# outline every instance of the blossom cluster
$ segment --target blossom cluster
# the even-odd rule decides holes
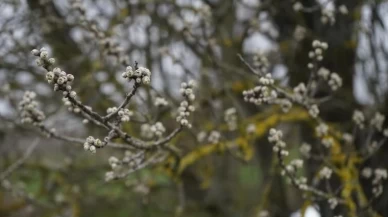
[[[280,105],[281,108],[284,113],[287,113],[291,109],[293,105],[291,101],[288,99],[284,98],[282,99],[277,99],[275,103]]]
[[[376,112],[369,122],[369,125],[377,131],[380,132],[382,132],[384,136],[388,136],[388,129],[383,129],[383,125],[385,120],[385,116],[379,112]],[[352,119],[355,125],[360,129],[364,129],[366,125],[366,120],[365,116],[363,112],[359,110],[355,110],[353,113]]]
[[[190,116],[191,112],[195,112],[195,108],[193,104],[192,104],[195,99],[195,97],[193,89],[195,86],[195,81],[192,80],[188,82],[189,83],[183,82],[181,85],[180,92],[185,99],[185,100],[181,102],[179,107],[178,110],[178,116],[176,117],[176,121],[182,126],[187,126],[185,127],[191,128],[192,125],[189,122],[187,118]]]
[[[284,148],[286,148],[286,144],[283,140],[283,134],[281,130],[277,130],[273,128],[272,127],[269,131],[268,141],[273,144],[273,150],[277,155],[278,156],[281,163],[282,169],[281,173],[283,176],[286,175],[294,185],[298,188],[302,190],[307,190],[310,188],[307,184],[307,178],[303,176],[297,176],[297,172],[303,167],[304,163],[305,162],[301,159],[295,159],[291,160],[288,164],[285,163],[285,159],[284,158],[288,156],[289,152]]]
[[[62,101],[66,107],[67,107],[69,112],[73,112],[77,114],[81,112],[81,109],[71,103],[68,97],[64,96],[62,99]]]
[[[352,135],[348,133],[343,133],[342,138],[346,145],[347,144],[352,144],[353,140],[354,140],[353,135]]]
[[[74,75],[66,73],[66,72],[57,67],[54,68],[55,61],[54,58],[49,58],[47,49],[43,48],[39,49],[41,50],[34,49],[30,52],[34,55],[39,57],[36,61],[37,65],[40,66],[44,67],[47,71],[46,76],[45,76],[48,83],[54,85],[54,91],[63,91],[63,95],[66,99],[68,97],[75,98],[77,94],[76,92],[72,90],[72,83],[74,80]]]
[[[272,127],[269,131],[268,141],[273,144],[273,151],[281,156],[288,156],[289,154],[289,153],[286,149],[285,151],[286,143],[282,140],[283,136],[283,132],[281,130],[277,130],[273,128]]]
[[[211,131],[208,137],[208,142],[210,142],[212,144],[216,144],[220,142],[221,134],[219,131],[212,130],[214,131]]]
[[[161,97],[156,97],[154,103],[155,106],[158,107],[164,107],[168,106],[169,103],[168,102],[165,98]]]
[[[338,10],[341,14],[345,15],[349,13],[348,8],[346,7],[347,6],[343,4],[339,6],[338,9]]]
[[[355,110],[353,113],[352,119],[353,121],[356,125],[358,127],[361,129],[363,129],[365,126],[365,118],[364,114],[360,111],[359,110]]]
[[[322,24],[326,24],[333,25],[335,24],[336,20],[335,14],[336,12],[335,8],[326,7],[325,4],[321,5],[318,4],[318,2],[317,3],[316,7],[319,7],[321,11],[321,15],[320,20]],[[293,4],[293,10],[297,12],[302,11],[308,12],[306,11],[311,11],[311,9],[305,8],[301,2],[299,1],[295,1]],[[347,15],[349,12],[346,6],[347,5],[342,4],[337,8],[338,12],[343,15]]]
[[[317,127],[316,125],[315,131],[318,137],[323,137],[327,135],[329,130],[328,126],[324,123],[320,123]]]
[[[41,125],[41,122],[45,119],[45,115],[42,111],[38,109],[38,103],[35,99],[36,97],[36,93],[31,91],[26,91],[23,96],[23,97],[18,106],[19,112],[20,110],[21,122],[24,123],[30,123],[37,126]]]
[[[316,63],[323,60],[323,54],[328,48],[328,43],[317,40],[314,40],[312,43],[313,50],[308,53],[309,59],[310,57],[313,61],[307,64],[309,65],[307,65],[309,69],[313,69],[316,65]],[[342,83],[342,79],[337,73],[333,72],[330,72],[327,68],[323,67],[320,67],[317,72],[318,77],[322,79],[327,82],[327,83],[332,90],[335,91],[341,87],[343,82]]]
[[[303,11],[303,7],[304,8],[302,3],[299,1],[295,1],[297,2],[294,2],[293,6],[293,10],[297,12],[301,11],[302,9]]]
[[[206,141],[210,143],[211,144],[217,144],[219,143],[221,138],[221,134],[220,132],[216,130],[213,130],[208,133],[204,131],[200,131],[197,135],[197,141],[201,143]]]
[[[337,73],[333,72],[330,75],[330,79],[328,80],[328,84],[333,91],[335,91],[339,89],[342,85],[343,84],[342,79]]]
[[[318,117],[320,111],[319,110],[318,106],[316,104],[312,104],[314,105],[311,105],[308,111],[311,117],[316,118]]]
[[[160,138],[166,131],[166,130],[162,123],[160,122],[156,122],[156,123],[152,125],[148,124],[145,124],[141,125],[141,136],[144,138],[150,139],[156,137]]]
[[[108,162],[111,168],[111,171],[106,172],[105,175],[105,181],[110,181],[120,177],[124,173],[129,170],[136,170],[142,162],[144,159],[144,152],[139,152],[135,153],[131,151],[127,150],[126,152],[125,150],[124,156],[120,159],[114,156],[109,157]]]
[[[325,166],[325,167],[322,168],[319,172],[319,177],[322,178],[326,179],[330,179],[331,176],[333,172],[331,168],[330,170],[330,168]]]
[[[53,67],[55,63],[55,59],[53,58],[49,58],[49,55],[47,49],[43,48],[39,49],[41,50],[34,49],[30,52],[35,56],[39,57],[36,61],[37,65],[40,66],[44,67],[47,71],[46,75],[46,79],[49,84],[54,84],[54,91],[57,91],[62,90],[64,96],[70,95],[73,99],[76,95],[76,91],[72,91],[72,87],[71,85],[74,80],[74,75],[70,74],[67,73],[59,68],[58,67],[54,68]]]
[[[88,151],[89,151],[94,154],[95,152],[96,154],[96,148],[101,148],[103,146],[103,142],[100,139],[92,137],[93,136],[88,136],[84,144],[84,149]]]
[[[324,139],[323,137],[321,141],[324,147],[328,148],[332,147],[334,143],[334,139],[331,137],[325,137]]]
[[[302,144],[299,148],[299,150],[302,156],[306,158],[310,158],[311,154],[311,150],[312,148],[310,144],[306,143],[302,143]]]
[[[273,79],[271,74],[267,73],[264,77],[260,77],[259,82],[261,84],[257,86],[252,89],[243,91],[243,93],[244,101],[259,105],[272,103],[277,98],[277,94],[275,90],[274,90],[269,86],[274,84],[274,79]]]
[[[302,168],[304,163],[304,161],[300,159],[293,159],[293,161],[292,159],[288,165],[286,165],[286,170],[290,173],[295,174],[297,170]]]
[[[329,9],[325,8],[321,10],[321,21],[323,24],[327,24],[334,25],[336,20],[335,15],[335,11],[331,9]]]
[[[63,90],[63,91],[67,91],[72,95],[70,96],[75,97],[76,93],[74,91],[70,91],[72,90],[72,86],[71,85],[74,80],[74,76],[72,74],[68,74],[64,71],[57,67],[52,70],[53,71],[48,71],[46,74],[46,79],[49,84],[54,84],[54,91]]]
[[[330,72],[327,68],[323,67],[322,67],[318,70],[317,74],[319,77],[325,81],[327,81],[327,83],[331,89],[331,90],[335,91],[339,89],[342,85],[343,84],[342,79],[338,74],[334,72]]]
[[[372,192],[375,197],[376,197],[380,196],[383,192],[383,182],[385,179],[386,181],[388,177],[387,170],[382,168],[376,168],[374,171],[373,169],[369,167],[366,167],[362,169],[361,174],[362,177],[368,179],[374,177],[372,181]]]
[[[330,207],[330,209],[335,209],[337,207],[338,203],[339,203],[337,198],[331,197],[333,198],[329,198],[328,201],[327,201]]]
[[[46,69],[55,64],[55,59],[49,57],[49,54],[47,49],[43,47],[44,48],[38,49],[33,49],[31,52],[32,55],[39,57],[36,61],[36,63],[38,66],[42,66],[42,67],[46,68]]]
[[[387,170],[382,168],[376,168],[374,172],[374,178],[372,181],[373,186],[372,191],[375,196],[375,197],[380,196],[383,192],[383,182],[385,179],[386,181],[388,177],[387,172]]]
[[[197,10],[199,17],[201,17],[207,25],[210,25],[210,23],[212,20],[212,10],[209,5],[205,4],[202,4],[201,6],[197,8]]]
[[[385,120],[385,116],[379,112],[376,112],[373,118],[371,119],[370,124],[373,127],[378,131],[381,132],[383,129],[383,124]]]
[[[310,58],[314,61],[322,61],[323,59],[323,55],[324,51],[328,49],[328,45],[326,42],[322,42],[318,40],[314,40],[312,43],[313,50],[308,53],[309,58]],[[308,66],[309,69],[313,68],[313,64],[311,63],[309,63]]]
[[[229,130],[232,131],[236,130],[238,126],[237,121],[237,112],[235,108],[228,108],[224,113],[224,119],[227,125]]]
[[[151,71],[148,69],[144,67],[138,67],[137,69],[133,70],[134,69],[130,66],[127,66],[126,70],[122,73],[122,77],[128,80],[129,81],[134,80],[136,83],[141,84],[149,84],[151,80]]]
[[[304,100],[307,93],[307,88],[305,84],[306,83],[299,83],[298,85],[293,88],[293,99],[298,102],[303,102],[303,100]]]
[[[332,8],[326,7],[324,3],[323,5],[318,5],[315,7],[319,7],[321,11],[321,15],[320,19],[322,24],[325,24],[334,25],[336,21],[336,17],[335,16],[336,10]],[[293,4],[293,10],[297,12],[302,11],[309,11],[312,9],[303,10],[306,9],[300,1],[295,1]],[[345,6],[347,5],[342,4],[337,8],[338,12],[343,15],[347,15],[349,12],[347,7]]]
[[[201,143],[205,141],[207,134],[205,131],[201,131],[196,135],[197,141]]]
[[[131,117],[134,115],[133,111],[130,110],[126,108],[123,109],[123,108],[118,109],[117,107],[111,107],[107,109],[107,113],[110,114],[115,113],[117,112],[119,120],[122,122],[126,122],[130,121]]]
[[[265,74],[268,73],[269,63],[269,62],[266,56],[261,53],[258,53],[253,56],[253,63],[254,67],[258,69],[261,73],[261,74]]]

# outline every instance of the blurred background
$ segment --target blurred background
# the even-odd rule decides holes
[[[299,156],[298,150],[303,141],[311,141],[312,131],[297,109],[283,122],[276,107],[256,106],[243,102],[242,91],[254,87],[258,81],[237,55],[241,54],[249,63],[258,52],[269,59],[269,72],[283,85],[295,86],[300,82],[306,82],[310,71],[307,67],[312,41],[316,39],[327,42],[330,46],[321,64],[342,77],[344,87],[320,106],[322,118],[348,131],[353,110],[358,108],[368,114],[380,111],[387,115],[388,67],[388,4],[383,0],[301,0],[302,9],[298,8],[297,1],[266,0],[82,0],[85,15],[80,14],[72,0],[0,0],[0,172],[22,158],[23,164],[2,182],[4,188],[0,188],[0,216],[180,216],[289,216],[302,207],[309,206],[299,193],[280,176],[266,136],[268,129],[281,123],[293,156]],[[36,91],[41,108],[47,115],[45,124],[61,134],[83,139],[90,135],[106,135],[101,129],[90,124],[83,124],[81,117],[67,111],[61,100],[61,94],[54,92],[45,79],[45,72],[37,66],[30,50],[46,47],[62,69],[75,75],[74,87],[83,102],[103,114],[108,107],[120,104],[131,87],[120,75],[125,69],[120,63],[138,64],[150,69],[152,73],[151,86],[141,88],[129,106],[141,120],[159,120],[170,132],[177,124],[173,115],[181,100],[179,94],[180,83],[192,79],[197,80],[196,101],[197,110],[193,115],[193,128],[185,131],[174,140],[174,144],[183,150],[183,156],[195,156],[183,167],[179,177],[169,174],[168,161],[160,166],[143,169],[121,180],[105,183],[104,173],[109,170],[108,159],[110,155],[122,155],[122,151],[108,148],[93,155],[84,151],[81,145],[41,137],[38,129],[20,123],[17,106],[25,90]],[[205,149],[210,145],[200,140],[198,134],[206,135],[215,130],[220,132],[223,141],[243,141],[250,144],[248,148],[241,144],[238,150]],[[104,47],[105,42],[93,34],[94,27],[100,29],[128,59],[113,58]],[[358,167],[387,167],[387,147],[383,147],[375,156]],[[237,131],[229,132],[224,122],[224,111],[232,107],[236,108],[239,123]],[[388,216],[388,193],[384,192],[380,199],[372,207],[382,216]],[[130,134],[139,135],[142,123],[131,122],[123,127]],[[155,97],[163,96],[171,105],[159,111],[154,105]],[[306,176],[311,177],[320,164],[312,160],[304,167]],[[322,216],[335,216],[325,202],[316,202]],[[256,128],[254,137],[245,140],[245,130],[252,123]],[[366,198],[370,196],[370,184],[361,182]],[[95,27],[82,25],[82,19],[89,20]],[[30,146],[35,144],[36,148],[26,157]],[[329,93],[323,88],[319,93],[324,96]],[[10,184],[12,191],[4,187]]]

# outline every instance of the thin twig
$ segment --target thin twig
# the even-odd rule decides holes
[[[37,146],[38,145],[40,144],[40,138],[36,138],[32,143],[26,150],[21,158],[20,158],[6,169],[5,171],[0,174],[0,181],[2,181],[5,179],[21,166],[28,158]]]
[[[130,101],[131,99],[135,94],[139,86],[135,81],[133,88],[126,96],[124,100],[120,106],[118,107],[116,111],[109,114],[103,117],[103,121],[105,122],[107,121],[118,113],[120,109],[122,109],[126,107]]]

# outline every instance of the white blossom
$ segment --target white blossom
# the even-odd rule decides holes
[[[324,67],[320,67],[322,68],[319,68],[318,73],[317,71],[318,76],[325,80],[329,80],[328,79],[330,75],[330,71],[326,68]]]
[[[270,85],[274,84],[274,79],[273,79],[271,74],[270,73],[266,73],[268,74],[264,74],[266,75],[259,78],[259,83],[262,85]]]
[[[386,180],[388,176],[387,175],[387,170],[382,168],[379,168],[375,169],[374,173],[375,177],[372,183],[375,184],[376,184],[382,181],[382,180]]]
[[[119,118],[121,122],[126,122],[130,121],[131,117],[134,115],[133,111],[130,110],[125,108],[126,109],[120,109],[117,113]]]
[[[325,166],[326,167],[324,167],[319,171],[319,175],[321,178],[330,179],[331,176],[333,171],[331,171],[333,170],[329,168]]]
[[[74,80],[74,76],[72,74],[68,74],[57,67],[53,68],[55,63],[55,59],[53,58],[49,58],[49,55],[47,49],[43,48],[39,49],[41,50],[34,49],[30,52],[35,56],[36,56],[40,57],[36,60],[37,65],[43,67],[47,69],[46,78],[47,82],[54,85],[54,91],[62,90],[63,91],[71,89],[71,85]],[[49,69],[53,69],[50,72]]]
[[[318,137],[321,137],[327,135],[328,131],[328,129],[329,129],[327,125],[323,123],[320,123],[315,129],[315,131]]]
[[[116,178],[114,177],[116,177],[114,172],[113,171],[109,171],[105,173],[105,181],[108,182],[114,179]]]
[[[167,100],[162,97],[156,97],[154,103],[155,106],[158,107],[164,107],[168,106],[168,104]]]
[[[139,67],[134,71],[132,67],[131,66],[127,66],[126,70],[122,73],[122,77],[129,81],[132,80],[133,80],[137,83],[148,84],[150,83],[151,75],[151,71],[147,68],[141,66]]]
[[[205,131],[200,131],[197,135],[197,141],[201,143],[205,141],[207,135]]]
[[[268,141],[272,143],[273,142],[277,142],[282,140],[283,135],[282,131],[274,129],[275,128],[271,128],[269,132],[269,134]]]
[[[335,198],[330,198],[328,201],[329,205],[331,209],[335,209],[336,208],[338,204],[338,200]]]
[[[274,102],[274,101],[277,97],[277,92],[270,87],[269,85],[273,85],[274,81],[271,76],[271,74],[267,74],[265,77],[261,77],[259,81],[260,85],[257,86],[252,89],[247,90],[243,91],[243,93],[244,101],[252,103],[256,105],[268,104]]]
[[[380,196],[383,192],[383,187],[380,183],[380,185],[375,186],[372,188],[372,192],[375,197],[376,197]]]
[[[322,8],[321,15],[322,13],[321,18],[321,22],[324,24],[328,24],[333,25],[335,22],[335,16],[334,11],[330,9],[324,8],[323,10]]]
[[[307,89],[304,83],[299,83],[296,87],[295,86],[293,90],[294,94],[294,100],[299,101],[297,102],[302,102],[304,96],[307,92]]]
[[[373,172],[373,170],[371,168],[367,167],[366,167],[362,169],[361,174],[364,178],[370,178],[372,176]]]
[[[293,10],[297,12],[303,10],[303,6],[301,2],[298,1],[294,3],[293,6]]]
[[[383,133],[384,137],[388,137],[388,128],[387,128],[383,130]]]
[[[370,122],[370,125],[377,129],[378,131],[382,131],[383,124],[385,119],[385,116],[383,115],[379,112],[376,112],[374,116]]]
[[[352,117],[354,123],[361,129],[363,129],[365,125],[365,118],[364,114],[360,111],[359,110],[355,110]]]
[[[322,50],[327,50],[328,48],[328,44],[326,42],[318,41],[320,40],[315,40],[312,42],[312,46],[314,49],[319,48],[324,49]]]
[[[150,139],[156,137],[160,138],[166,131],[166,130],[162,123],[160,122],[156,122],[156,123],[152,125],[148,124],[143,124],[141,127],[141,136],[145,138]]]
[[[314,118],[317,118],[319,114],[319,110],[318,106],[314,104],[315,105],[312,105],[309,109],[309,111],[308,111],[310,115]]]
[[[211,131],[208,138],[208,142],[210,142],[212,144],[216,144],[220,142],[221,135],[220,132],[214,130],[212,131]]]
[[[260,53],[258,53],[253,56],[253,64],[261,73],[262,74],[266,74],[268,71],[269,66],[269,62],[267,58],[264,54]]]
[[[342,137],[346,144],[351,144],[352,143],[354,138],[353,137],[352,135],[348,133],[344,133],[342,136]]]
[[[256,130],[256,128],[255,124],[251,123],[246,127],[246,132],[249,134],[254,134]]]
[[[326,148],[330,148],[334,143],[334,142],[333,138],[329,137],[331,138],[324,138],[322,139],[322,143]]]
[[[310,157],[311,147],[311,145],[307,143],[303,143],[300,147],[299,149],[301,154],[306,157],[308,157],[306,158]]]
[[[258,217],[269,217],[270,216],[268,211],[267,210],[263,210],[259,212]]]
[[[278,102],[278,104],[280,104],[282,111],[285,113],[289,112],[292,107],[292,105],[293,105],[291,101],[287,99],[280,99]]]
[[[30,123],[34,125],[40,125],[43,120],[45,119],[45,115],[42,111],[38,109],[38,103],[35,99],[36,95],[36,93],[31,91],[26,91],[23,96],[23,98],[19,103],[18,107],[20,114],[22,124],[23,123]]]
[[[333,73],[330,74],[330,78],[328,82],[329,85],[332,90],[335,91],[341,87],[342,85],[342,79],[338,74],[333,72]]]
[[[110,166],[111,166],[112,169],[114,169],[118,166],[119,160],[119,159],[114,156],[111,156],[108,161]]]
[[[302,159],[293,159],[290,163],[290,165],[294,166],[296,168],[302,168],[304,163]]]
[[[238,126],[237,119],[237,112],[235,108],[228,108],[224,113],[224,119],[227,124],[229,130],[232,131],[236,130]]]
[[[191,123],[189,123],[188,118],[189,117],[191,113],[195,111],[195,108],[193,104],[192,104],[195,98],[195,97],[193,89],[196,85],[195,81],[191,79],[188,83],[184,82],[181,84],[181,87],[180,92],[185,99],[186,100],[182,101],[178,109],[178,114],[176,118],[176,120],[181,126],[185,126],[186,127],[191,128]]]
[[[273,144],[273,151],[280,154],[282,156],[288,156],[289,154],[289,153],[286,149],[285,151],[286,144],[282,139],[283,135],[282,131],[271,128],[269,131],[268,141]]]
[[[339,6],[338,9],[340,13],[345,15],[349,13],[347,12],[349,12],[347,7],[345,6],[347,5],[343,5],[343,4]]]
[[[88,136],[84,144],[84,148],[86,151],[90,151],[92,153],[96,153],[96,150],[97,146],[99,148],[103,146],[103,144],[101,140],[97,138],[95,138],[91,136]]]

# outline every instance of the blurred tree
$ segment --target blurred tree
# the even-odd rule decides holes
[[[384,127],[378,125],[385,117],[373,114],[387,109],[387,73],[386,12],[388,5],[385,1],[337,0],[303,0],[299,1],[263,0],[173,0],[167,1],[83,0],[14,0],[0,2],[0,142],[0,168],[16,168],[1,179],[4,191],[0,191],[0,216],[11,216],[127,216],[131,215],[142,216],[288,216],[297,209],[305,210],[310,205],[318,204],[321,216],[353,216],[388,216],[385,204],[388,198],[386,191],[375,199],[377,188],[385,183],[364,178],[364,168],[387,168]],[[192,79],[198,81],[193,104],[197,109],[187,119],[192,129],[175,120],[180,114],[182,97],[188,99],[190,94],[185,95],[186,85],[181,96],[180,83]],[[304,157],[305,166],[299,171],[319,192],[304,191],[282,174],[292,161]],[[39,127],[22,125],[18,108],[27,109],[30,101],[42,101],[41,109],[47,116]],[[66,108],[61,103],[62,94],[52,92],[53,85],[45,81],[50,80],[59,86],[57,74],[51,80],[44,70],[52,71],[55,66],[76,77],[69,90],[62,89]],[[265,137],[273,126],[282,129],[291,159],[286,160],[274,150],[274,144]],[[85,153],[76,144],[83,144],[90,135],[102,139],[107,136],[108,147],[97,151],[96,156]],[[273,92],[253,95],[263,101],[276,91],[278,100],[269,101],[259,106],[245,101],[242,92],[252,88],[259,89],[263,86]],[[18,161],[32,140],[41,132],[50,135],[29,158]],[[108,171],[107,160],[112,167],[119,165],[119,180],[106,183],[102,181],[103,174]],[[136,86],[136,75],[129,74],[144,66],[150,70],[151,85],[146,85],[149,75],[143,76]],[[328,182],[320,181],[320,170],[326,166],[335,168],[333,177]],[[334,136],[319,137],[314,129],[326,122]],[[354,120],[354,109],[362,110],[368,127],[359,130],[360,123]],[[131,146],[134,140],[136,144],[160,144],[160,148],[140,150]],[[140,159],[133,168],[120,168],[126,157]],[[304,142],[312,144],[312,157],[306,158],[300,149]],[[35,58],[30,54],[32,49],[47,48],[49,57],[55,57],[55,64],[41,54],[47,50],[36,50]],[[38,96],[24,95],[24,104],[18,105],[26,90],[35,91]],[[129,111],[114,112],[110,107],[121,105]],[[335,140],[329,150],[321,147],[328,139]],[[329,196],[337,200],[340,205],[333,209]],[[347,132],[353,137],[348,145],[343,132]],[[303,100],[297,101],[298,90],[302,93]],[[323,69],[327,69],[327,79],[322,78]],[[35,60],[42,62],[43,67],[36,67]],[[372,146],[374,156],[368,156]],[[142,73],[148,73],[144,67]]]

